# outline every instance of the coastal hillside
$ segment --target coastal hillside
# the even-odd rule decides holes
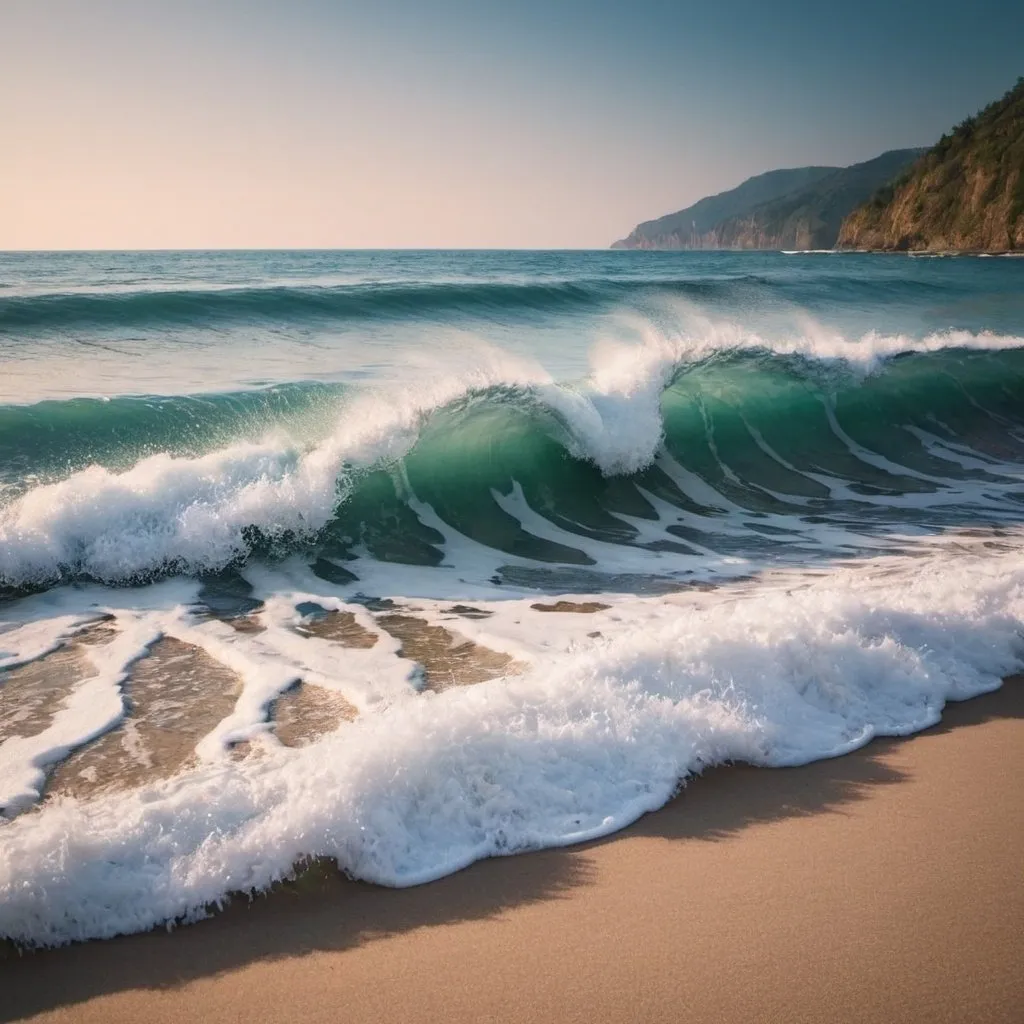
[[[702,199],[691,206],[677,212],[639,224],[628,237],[614,243],[611,248],[630,249],[663,249],[718,248],[716,231],[721,224],[748,215],[761,204],[800,190],[834,173],[839,168],[823,166],[811,166],[798,168],[775,170],[749,178],[736,188]]]
[[[804,249],[831,248],[835,243],[844,217],[888,181],[898,175],[922,153],[920,149],[890,151],[874,159],[845,168],[811,167],[774,171],[749,179],[735,189],[703,200],[682,211],[639,225],[627,238],[615,243],[612,248],[699,249]]]
[[[1024,77],[1011,91],[973,117],[967,119],[946,135],[893,184],[882,189],[847,217],[840,232],[838,248],[859,249],[944,251],[1006,251],[1024,249]]]

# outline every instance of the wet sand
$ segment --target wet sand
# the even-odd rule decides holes
[[[947,708],[942,725],[910,739],[878,741],[849,756],[800,768],[771,771],[740,766],[710,771],[667,807],[603,842],[485,862],[431,885],[395,892],[347,881],[322,871],[190,927],[0,960],[0,1019],[107,1022],[260,1021],[380,1021],[737,1022],[1018,1022],[1024,1004],[1024,684],[1019,678],[994,694]]]
[[[522,666],[515,663],[510,656],[478,645],[443,627],[431,625],[423,619],[403,614],[390,614],[377,617],[377,624],[401,642],[400,655],[419,664],[425,688],[438,692],[456,686],[465,686],[521,671]]]

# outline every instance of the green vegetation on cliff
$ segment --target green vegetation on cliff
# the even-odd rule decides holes
[[[848,168],[811,167],[774,171],[747,180],[736,189],[703,200],[685,210],[639,225],[627,238],[614,244],[614,248],[705,249],[829,249],[835,244],[843,218],[884,183],[896,176],[921,154],[922,150],[897,150]]]
[[[1024,78],[1018,79],[1017,85],[1002,98],[954,128],[892,184],[879,190],[869,201],[852,212],[844,221],[837,244],[839,248],[940,251],[1007,251],[1024,249]]]

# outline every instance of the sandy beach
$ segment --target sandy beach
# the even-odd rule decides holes
[[[1024,928],[1024,686],[1018,677],[996,693],[948,708],[940,726],[908,739],[877,741],[852,755],[795,769],[765,770],[740,766],[710,771],[664,809],[602,843],[483,862],[437,883],[409,890],[384,890],[321,873],[194,926],[0,960],[0,1018],[57,1021],[505,1021],[987,1021],[1019,1021],[1024,998],[1021,945]]]

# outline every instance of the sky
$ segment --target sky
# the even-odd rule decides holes
[[[1004,93],[1024,71],[1024,4],[1005,0],[602,0],[246,0],[0,0],[0,249],[265,248],[604,248],[643,220],[669,213],[769,169],[814,164],[847,165],[895,148],[930,144],[952,125]]]

